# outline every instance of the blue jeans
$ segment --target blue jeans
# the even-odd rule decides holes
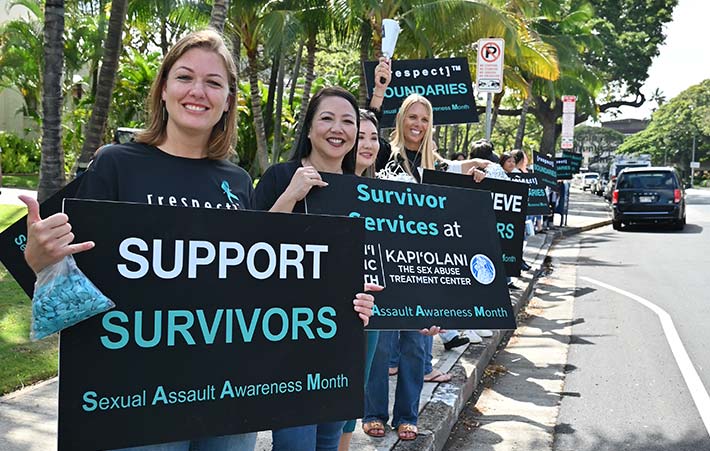
[[[205,438],[196,440],[175,442],[127,448],[113,451],[253,451],[255,447],[257,434],[255,433],[240,434]]]
[[[379,331],[366,331],[367,343],[367,348],[365,366],[365,387],[363,387],[363,391],[366,388],[369,377],[369,375],[376,349],[379,335]],[[356,420],[350,420],[343,426],[343,433],[352,433],[355,428]]]
[[[273,451],[337,451],[340,438],[345,421],[339,421],[335,422],[279,429],[272,431]]]
[[[426,375],[433,371],[433,367],[432,363],[433,357],[432,353],[433,349],[433,336],[425,336],[425,346],[426,344],[425,350],[426,352],[424,364],[424,370],[423,374]]]
[[[402,423],[417,425],[419,403],[423,382],[426,353],[426,337],[415,331],[381,331],[370,374],[365,397],[365,415],[363,422],[377,420],[387,422],[389,418],[388,407],[388,391],[389,387],[388,368],[392,346],[395,339],[399,342],[400,356],[392,424],[395,428]]]
[[[400,348],[399,331],[393,331],[394,336],[391,340],[391,343],[389,351],[389,359],[388,368],[398,368],[400,359]]]

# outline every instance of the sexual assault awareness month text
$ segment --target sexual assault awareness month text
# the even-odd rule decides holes
[[[351,218],[68,200],[64,203],[78,241],[94,240],[96,248],[75,256],[80,269],[116,304],[116,308],[63,331],[60,342],[59,421],[59,450],[83,451],[120,448],[324,422],[362,416],[364,362],[351,356],[365,354],[362,323],[352,308],[354,296],[363,289],[364,221]],[[319,405],[319,409],[303,410],[304,405]],[[340,402],[330,403],[334,394]]]

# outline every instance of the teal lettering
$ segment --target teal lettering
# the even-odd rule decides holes
[[[332,318],[336,316],[336,312],[334,308],[327,306],[319,309],[318,314],[318,321],[324,326],[328,328],[328,330],[324,329],[324,327],[318,327],[317,330],[319,337],[323,339],[328,339],[332,338],[336,335],[337,329],[337,324]],[[325,316],[329,314],[330,318]],[[375,308],[373,305],[373,313]]]
[[[111,320],[115,318],[122,323],[126,323],[129,321],[127,315],[121,311],[114,310],[105,314],[102,319],[102,325],[105,330],[110,333],[114,333],[120,336],[120,340],[116,342],[112,341],[106,336],[102,336],[100,338],[102,345],[108,349],[119,349],[124,347],[128,343],[130,335],[124,327],[111,323]]]
[[[82,409],[87,412],[95,411],[98,404],[95,399],[98,394],[94,391],[88,391],[83,394],[83,399],[85,403],[82,405]]]

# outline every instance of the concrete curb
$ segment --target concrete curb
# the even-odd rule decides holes
[[[471,345],[462,353],[449,371],[453,376],[450,383],[437,385],[430,400],[420,413],[418,424],[420,434],[415,441],[397,441],[390,451],[442,451],[453,428],[466,403],[480,384],[485,370],[495,354],[506,333],[501,331],[494,331],[494,335],[481,344]],[[538,249],[532,266],[540,266],[547,256],[551,245],[559,239],[611,224],[611,220],[607,219],[584,226],[554,230],[547,233],[544,241]],[[529,301],[533,294],[536,282],[541,274],[538,270],[534,275],[525,280],[526,286],[522,293],[513,299],[513,307],[516,317]]]

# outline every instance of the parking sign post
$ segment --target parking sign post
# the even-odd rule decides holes
[[[504,40],[500,38],[487,38],[478,41],[478,51],[476,75],[476,85],[479,93],[487,93],[486,120],[486,139],[490,139],[491,133],[492,97],[493,93],[502,93],[503,79]]]

